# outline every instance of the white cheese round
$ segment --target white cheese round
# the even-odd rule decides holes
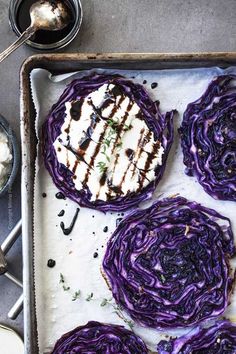
[[[137,193],[155,179],[155,168],[162,163],[162,157],[164,150],[159,141],[155,140],[153,132],[148,128],[138,104],[133,101],[116,85],[109,83],[102,86],[80,101],[66,102],[66,114],[64,122],[61,128],[61,133],[54,142],[54,146],[58,161],[67,167],[73,174],[73,181],[77,190],[88,188],[92,194],[91,201],[99,199],[105,201],[115,198],[119,196],[123,197],[130,193]]]

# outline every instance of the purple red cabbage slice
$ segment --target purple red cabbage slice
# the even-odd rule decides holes
[[[158,354],[236,354],[236,325],[227,320],[222,320],[217,322],[213,325],[207,328],[203,328],[199,327],[195,329],[188,334],[179,338],[168,341],[163,340],[159,342],[158,347],[157,345]]]
[[[80,353],[93,354],[97,353],[104,354],[116,354],[120,353],[125,354],[146,354],[148,351],[146,346],[142,339],[137,336],[132,332],[122,326],[110,324],[105,324],[94,321],[89,321],[85,326],[80,326],[65,334],[57,341],[51,354]]]
[[[141,202],[150,198],[154,191],[164,172],[166,162],[169,151],[173,141],[173,119],[174,111],[161,114],[159,108],[159,103],[152,101],[145,89],[140,85],[118,75],[95,74],[97,73],[72,81],[67,87],[56,104],[54,104],[42,128],[42,149],[45,165],[58,189],[67,197],[83,206],[104,211],[123,211],[138,205]],[[77,190],[74,184],[71,171],[62,164],[58,162],[55,150],[53,146],[54,142],[61,132],[61,127],[64,121],[65,115],[65,104],[67,101],[78,100],[86,96],[104,84],[111,82],[119,86],[122,91],[131,99],[137,103],[141,110],[146,123],[150,130],[153,131],[155,139],[160,141],[165,150],[162,159],[162,165],[158,165],[155,170],[155,179],[140,191],[136,193],[129,193],[124,196],[120,195],[115,198],[108,201],[100,200],[91,201],[91,192],[86,187],[82,190]]]
[[[181,137],[181,142],[184,158],[184,163],[186,166],[186,174],[190,176],[196,176],[199,182],[207,193],[216,199],[236,201],[236,75],[220,75],[211,82],[206,91],[198,100],[188,105],[183,117],[183,121],[179,130]]]
[[[229,260],[235,253],[235,249],[230,220],[213,210],[179,196],[158,201],[149,208],[133,212],[120,223],[108,243],[103,262],[103,272],[116,302],[129,314],[132,319],[143,326],[159,329],[192,326],[220,315],[224,312],[228,304],[233,285],[234,276],[229,265]]]

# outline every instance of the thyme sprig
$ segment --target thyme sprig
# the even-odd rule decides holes
[[[112,118],[109,118],[107,121],[109,128],[107,136],[103,139],[103,141],[101,145],[101,150],[102,148],[101,154],[103,154],[108,162],[110,162],[110,158],[107,153],[107,149],[111,146],[112,142],[115,142],[116,140],[115,136],[113,136],[117,133],[117,129],[119,125],[119,121],[118,118],[114,118],[116,117]],[[98,163],[96,167],[98,167],[100,171],[100,173],[104,173],[105,171],[106,165],[103,161],[98,162]],[[126,131],[130,129],[130,126],[124,124],[124,130]],[[117,148],[121,149],[122,145],[122,144],[121,140],[118,144],[117,142]]]
[[[113,312],[117,314],[129,327],[132,330],[134,326],[134,322],[133,321],[126,318],[123,313],[123,309],[120,305],[112,303],[112,298],[108,299],[104,298],[101,303],[100,306],[103,307],[107,305],[111,305],[112,306],[114,310]]]
[[[59,284],[62,284],[62,289],[66,292],[72,293],[72,291],[71,287],[67,285],[64,275],[61,272],[60,275]],[[74,301],[80,297],[81,293],[80,289],[79,291],[78,289],[77,292],[76,290],[72,296],[72,301]]]

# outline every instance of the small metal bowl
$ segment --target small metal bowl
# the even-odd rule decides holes
[[[48,51],[62,48],[68,45],[75,37],[78,33],[80,29],[82,21],[83,14],[82,12],[82,8],[80,0],[68,0],[72,9],[74,17],[74,24],[69,33],[59,41],[48,44],[42,44],[35,42],[31,40],[27,40],[26,43],[29,46],[39,50]],[[9,11],[9,19],[10,25],[15,34],[19,37],[22,33],[17,22],[17,16],[19,8],[22,3],[28,0],[10,0]]]
[[[0,190],[0,197],[6,193],[12,185],[16,177],[18,170],[20,162],[20,152],[18,142],[16,137],[8,122],[6,120],[1,114],[0,117],[0,130],[4,132],[7,135],[12,155],[12,164],[10,172],[8,178],[5,183],[5,184]]]

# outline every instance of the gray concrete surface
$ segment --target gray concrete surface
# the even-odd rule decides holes
[[[63,50],[69,52],[186,52],[209,51],[236,51],[236,0],[105,0],[82,0],[84,19],[80,33],[70,46]],[[36,52],[25,46],[12,55],[0,65],[0,113],[10,121],[19,139],[19,69],[24,59]],[[9,195],[0,200],[0,243],[4,239],[12,225],[20,218],[20,173],[13,189],[13,202],[9,212]],[[22,313],[16,321],[7,320],[7,312],[18,296],[20,292],[18,288],[3,277],[0,277],[0,322],[8,323],[23,334],[23,318]],[[8,24],[8,0],[0,0],[0,52],[16,39]],[[22,262],[21,257],[21,240],[19,239],[8,255],[9,266],[13,273],[21,277]]]

